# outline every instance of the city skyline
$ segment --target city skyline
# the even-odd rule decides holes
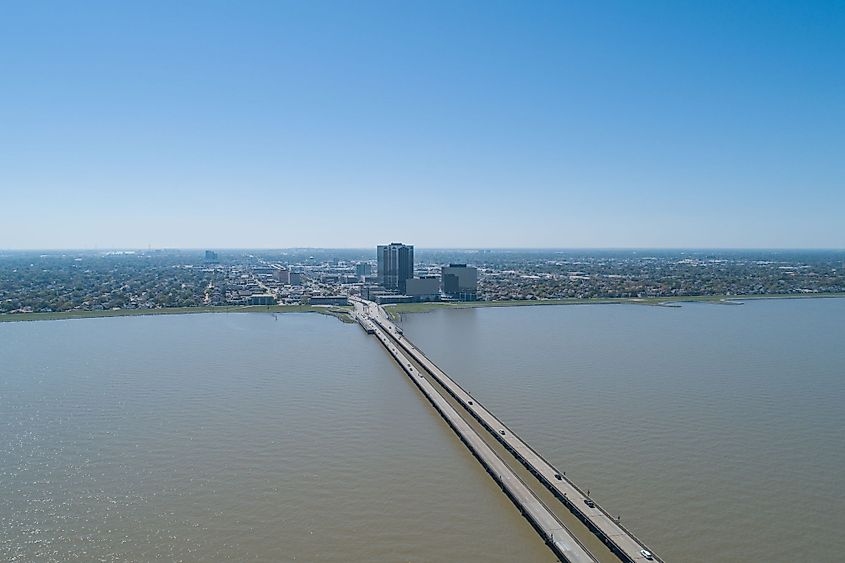
[[[589,252],[619,251],[626,252],[648,251],[661,252],[705,252],[709,251],[740,252],[744,251],[755,252],[842,252],[845,247],[743,247],[739,246],[729,247],[705,246],[701,247],[687,246],[584,246],[580,247],[552,246],[428,246],[412,245],[417,249],[423,251],[445,251],[468,252],[481,251],[576,252],[582,251]],[[353,251],[370,250],[373,245],[353,246],[334,245],[330,246],[217,246],[155,246],[149,245],[144,247],[126,246],[63,247],[0,248],[0,252],[27,254],[39,252],[56,253],[68,252],[95,253],[126,252],[171,251],[202,252],[210,250],[223,252],[258,251],[302,251],[306,250],[325,251]]]
[[[845,160],[845,108],[841,76],[845,75],[845,7],[830,2],[709,3],[702,6],[616,2],[601,6],[538,2],[533,4],[359,3],[353,7],[321,2],[236,5],[185,2],[137,6],[93,3],[87,11],[60,5],[20,4],[6,7],[0,26],[0,51],[17,54],[0,62],[6,80],[0,95],[0,198],[5,212],[0,227],[0,249],[371,247],[391,234],[427,248],[845,248]]]

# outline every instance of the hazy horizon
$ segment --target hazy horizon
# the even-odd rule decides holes
[[[262,251],[311,250],[371,250],[375,252],[376,245],[398,242],[411,245],[422,251],[515,251],[519,250],[528,251],[693,251],[697,252],[710,251],[740,252],[744,251],[753,252],[845,252],[845,247],[669,247],[621,247],[609,247],[521,246],[474,247],[470,246],[421,246],[408,241],[385,240],[369,246],[290,246],[286,247],[258,246],[232,247],[219,246],[213,247],[181,247],[173,246],[151,247],[134,247],[112,246],[81,248],[68,247],[64,248],[0,248],[0,252],[105,252],[181,251],[191,251],[202,252],[207,250],[218,251],[247,251],[251,250]]]

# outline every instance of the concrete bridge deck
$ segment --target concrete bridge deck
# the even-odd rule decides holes
[[[373,327],[391,336],[393,343],[425,369],[462,407],[486,429],[549,490],[623,561],[638,562],[650,560],[661,561],[651,550],[596,503],[583,491],[524,441],[430,360],[403,335],[401,330],[391,322],[383,308],[374,303],[362,300],[355,300],[356,308]],[[650,559],[643,555],[643,551],[652,554]],[[587,504],[588,499],[593,506]]]

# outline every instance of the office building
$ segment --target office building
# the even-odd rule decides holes
[[[440,280],[434,276],[427,276],[423,277],[407,279],[405,295],[412,297],[416,301],[434,301],[439,300],[440,286]]]
[[[273,272],[274,277],[279,283],[287,285],[290,284],[290,271],[286,269],[275,269]]]
[[[380,295],[375,298],[377,303],[381,305],[386,304],[392,304],[409,303],[413,302],[413,297],[405,295],[386,294],[384,295]]]
[[[370,276],[372,272],[372,268],[370,263],[366,262],[356,264],[356,276],[363,278],[363,277]]]
[[[392,243],[388,245],[378,245],[377,250],[379,283],[385,288],[404,294],[406,290],[406,281],[413,277],[414,259],[414,250],[412,245],[405,245],[401,243]]]
[[[381,286],[374,284],[369,283],[364,283],[360,289],[360,296],[364,299],[374,301],[376,296],[384,294],[387,292]]]
[[[348,297],[340,295],[341,296],[311,296],[309,299],[309,305],[335,305],[339,306],[348,305]]]
[[[267,294],[252,294],[248,299],[249,305],[273,305],[276,303],[273,295]]]
[[[475,300],[477,296],[477,269],[474,267],[469,267],[465,264],[451,264],[441,268],[441,280],[443,293],[453,298],[470,301]]]

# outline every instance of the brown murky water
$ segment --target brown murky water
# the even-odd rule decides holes
[[[503,494],[378,346],[356,326],[318,315],[218,314],[0,324],[0,561],[554,561],[554,557]]]
[[[446,310],[405,316],[405,334],[524,438],[581,485],[664,558],[671,561],[804,561],[841,562],[845,547],[845,361],[845,299],[749,301],[744,305],[685,304],[680,309],[637,305],[605,305]]]
[[[0,324],[0,561],[552,561],[553,557],[524,519],[379,347],[356,326],[315,315],[221,314]],[[754,302],[742,306],[688,305],[678,308],[610,305],[454,310],[407,316],[402,323],[408,336],[550,460],[565,471],[669,561],[838,561],[845,550],[845,480],[845,299]]]

